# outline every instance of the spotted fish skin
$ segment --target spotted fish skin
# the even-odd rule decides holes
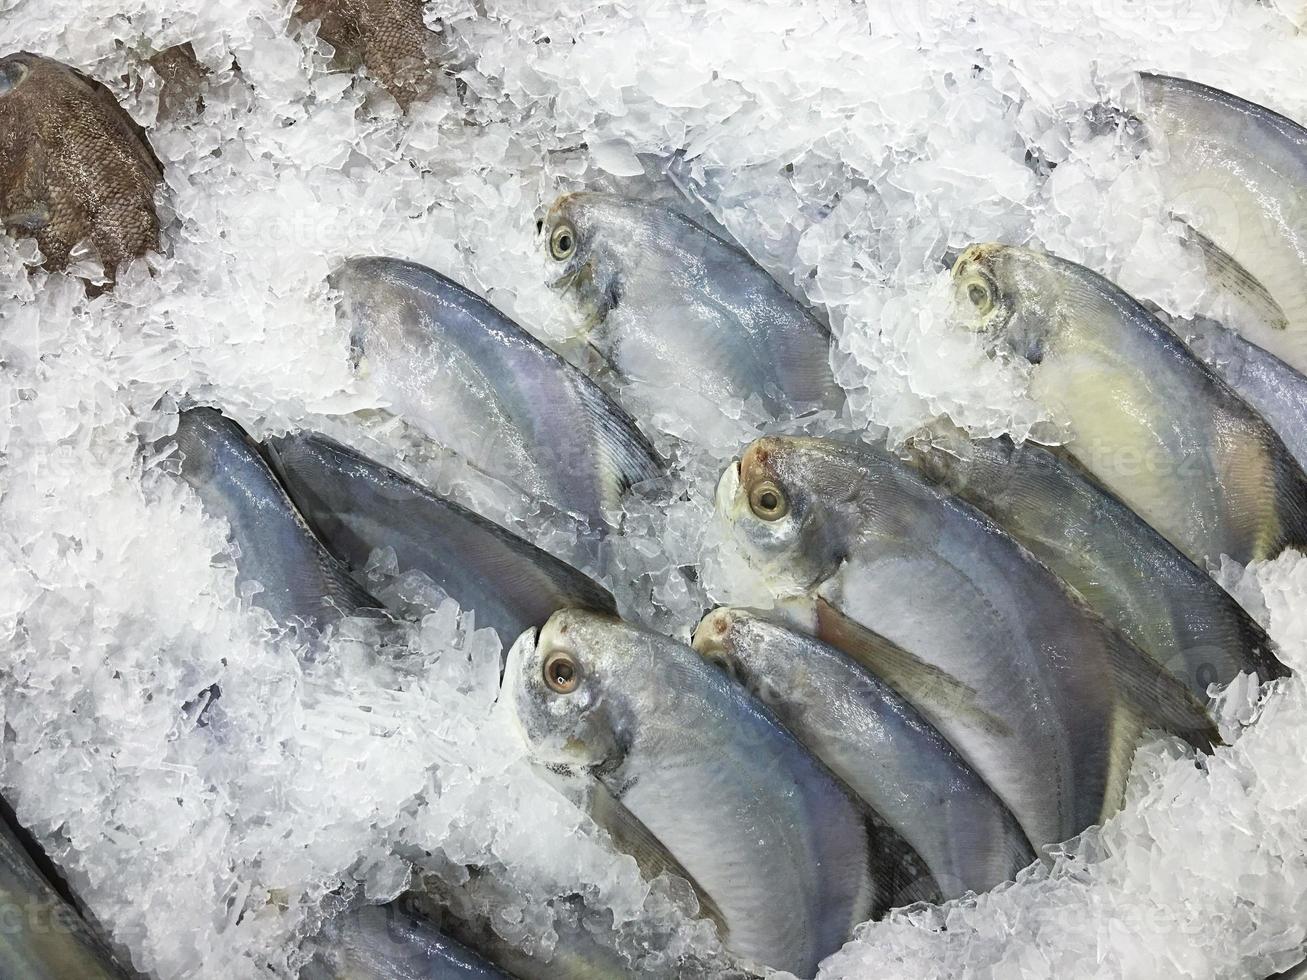
[[[163,179],[163,168],[144,133],[104,85],[72,67],[34,54],[22,52],[0,58],[0,218],[9,232],[35,238],[51,271],[67,268],[76,245],[88,240],[95,248],[110,280],[124,261],[159,248],[159,223],[153,199]]]

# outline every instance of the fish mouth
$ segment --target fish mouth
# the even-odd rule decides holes
[[[742,493],[740,461],[735,459],[723,472],[718,483],[715,495],[715,508],[722,517],[731,518],[737,507],[738,501]]]
[[[523,661],[528,652],[534,652],[537,644],[538,629],[532,627],[525,630],[509,647],[501,649],[499,687],[495,700],[496,705],[506,705],[509,712],[516,718],[514,707],[514,699],[509,691],[509,696],[505,696],[507,686],[515,683],[521,675]]]
[[[731,609],[727,607],[719,607],[707,613],[700,621],[694,631],[691,642],[692,648],[707,659],[724,659],[726,652],[725,638],[729,631],[732,621]]]

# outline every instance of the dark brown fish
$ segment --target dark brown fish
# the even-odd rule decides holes
[[[65,269],[75,246],[86,240],[94,246],[110,279],[122,262],[159,247],[159,223],[153,199],[164,172],[142,128],[136,124],[104,85],[61,63],[23,51],[0,59],[0,219],[9,232],[36,238],[49,270]]]
[[[161,80],[158,115],[159,119],[171,119],[185,114],[202,112],[204,107],[203,89],[208,70],[199,60],[192,44],[188,42],[172,46],[150,57],[149,63]]]
[[[436,36],[423,22],[423,0],[300,0],[296,11],[303,21],[320,20],[319,36],[335,47],[338,66],[348,70],[364,65],[404,109],[434,89],[437,70],[433,49]]]

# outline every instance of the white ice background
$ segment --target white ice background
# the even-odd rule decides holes
[[[442,33],[446,73],[441,92],[406,115],[368,79],[329,71],[330,49],[273,0],[0,0],[0,49],[37,51],[101,78],[145,127],[165,166],[166,253],[127,266],[115,291],[89,300],[78,280],[42,272],[34,245],[0,238],[0,703],[5,724],[0,786],[134,965],[161,978],[293,976],[296,943],[320,924],[323,897],[346,885],[383,900],[403,889],[410,870],[399,854],[499,869],[522,891],[499,928],[548,947],[547,899],[579,891],[618,920],[676,920],[676,903],[608,852],[579,815],[526,774],[513,744],[492,721],[498,645],[446,599],[380,654],[368,624],[346,622],[325,649],[309,651],[236,593],[224,532],[141,446],[171,432],[178,404],[217,404],[260,434],[305,425],[340,433],[570,554],[568,532],[510,500],[483,501],[454,467],[424,455],[355,383],[322,277],[347,255],[381,252],[422,261],[480,291],[548,342],[566,342],[578,314],[550,290],[534,220],[557,191],[585,186],[670,195],[637,171],[679,151],[725,227],[835,328],[854,423],[877,422],[899,438],[941,411],[977,432],[1058,432],[1021,393],[1021,378],[946,323],[941,287],[947,256],[974,240],[1032,242],[1089,265],[1178,314],[1212,303],[1198,266],[1182,249],[1138,140],[1100,122],[1099,103],[1129,104],[1131,70],[1150,69],[1209,81],[1307,121],[1307,39],[1296,32],[1295,9],[1238,0],[1014,0],[1003,2],[792,0],[434,0],[426,13]],[[1165,741],[1139,753],[1126,809],[1055,865],[986,896],[869,925],[823,968],[826,977],[1258,977],[1296,961],[1307,934],[1307,689],[1297,676],[1265,692],[1231,692],[1225,722],[1232,743],[1200,768]],[[696,455],[663,433],[658,441],[682,461],[669,486],[631,500],[623,535],[599,564],[627,614],[686,637],[701,611],[731,588],[738,570],[717,557],[708,509],[725,446]],[[1307,669],[1307,568],[1292,555],[1260,568],[1219,572],[1280,642],[1287,663]],[[203,114],[156,121],[159,80],[145,59],[188,40],[209,69]],[[221,686],[218,721],[199,729],[180,707],[211,683]],[[678,942],[704,943],[703,926],[681,925]]]

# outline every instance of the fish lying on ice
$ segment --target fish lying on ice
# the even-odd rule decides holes
[[[928,866],[946,900],[970,891],[983,892],[1011,878],[1036,859],[1030,844],[1011,812],[943,736],[895,691],[851,657],[820,640],[743,609],[718,608],[703,619],[694,633],[694,649],[720,662],[768,707],[811,751],[912,845]],[[880,646],[878,659],[907,656],[886,640],[867,631],[864,642]]]
[[[1274,428],[1301,467],[1307,468],[1307,377],[1285,362],[1245,339],[1239,334],[1208,318],[1199,317],[1188,320],[1171,322],[1172,329],[1186,340],[1190,348],[1242,398]]]
[[[1240,563],[1277,556],[1283,549],[1307,546],[1307,477],[1272,427],[1197,358],[1169,328],[1107,279],[1075,263],[1024,248],[987,243],[968,247],[953,268],[958,310],[967,326],[986,335],[995,347],[1031,363],[1029,393],[1074,430],[1066,448],[1102,483],[1200,567],[1225,555]]]
[[[22,980],[125,980],[134,975],[120,966],[101,938],[94,932],[74,906],[60,894],[39,864],[45,859],[43,853],[34,856],[17,825],[7,804],[0,803],[0,906],[5,912],[5,925],[0,930],[0,976]]]
[[[1253,343],[1307,374],[1307,169],[1307,129],[1287,117],[1223,91],[1189,80],[1145,72],[1138,75],[1141,117],[1150,136],[1166,148],[1157,165],[1171,208],[1199,234],[1195,236],[1218,283],[1259,315],[1241,320],[1235,325]]]
[[[478,953],[444,934],[431,923],[410,915],[396,903],[383,906],[367,906],[347,911],[330,920],[313,942],[314,956],[299,974],[300,980],[462,980],[512,980],[511,975],[503,972]]]
[[[938,423],[907,451],[907,461],[930,479],[983,512],[1080,594],[1091,607],[1204,700],[1210,684],[1226,685],[1242,672],[1254,673],[1263,681],[1287,674],[1265,632],[1209,574],[1189,560],[1071,458],[1032,443],[1016,444],[1009,438],[969,439],[963,432]]]
[[[318,35],[335,49],[335,61],[340,68],[352,70],[363,64],[403,109],[434,91],[439,69],[434,48],[438,35],[424,24],[422,0],[299,0],[295,13],[304,21],[319,20]]]
[[[744,689],[681,643],[599,614],[568,610],[555,614],[542,630],[525,633],[509,651],[502,697],[536,763],[592,772],[712,897],[726,925],[725,945],[743,958],[811,977],[820,959],[844,944],[854,925],[893,906],[937,895],[933,880],[910,847],[870,815],[829,772]]]
[[[770,417],[784,420],[815,409],[839,410],[844,398],[831,373],[829,331],[739,248],[711,234],[680,213],[662,206],[599,193],[572,193],[555,201],[542,225],[546,247],[557,273],[553,286],[573,293],[594,322],[588,339],[622,378],[672,390],[689,399],[678,410],[692,420],[699,412],[718,413],[726,403],[757,397]]]
[[[26,51],[0,58],[0,218],[8,232],[34,237],[52,271],[66,268],[80,242],[91,242],[110,280],[122,262],[159,247],[159,223],[154,206],[154,195],[163,178],[163,169],[143,130],[127,114],[106,87],[76,69]]]
[[[362,575],[374,550],[386,548],[394,550],[399,571],[420,570],[466,610],[474,610],[477,626],[495,628],[505,649],[527,628],[541,626],[557,609],[573,606],[615,613],[613,596],[581,572],[490,521],[324,435],[297,433],[267,440],[267,452],[291,499],[332,553],[358,575]]]
[[[237,588],[258,583],[251,602],[271,613],[280,625],[316,623],[321,626],[364,609],[379,609],[380,603],[359,586],[313,534],[246,433],[234,422],[211,408],[196,408],[181,412],[175,439],[180,460],[180,476],[196,490],[206,514],[226,521],[237,550]]]
[[[359,376],[398,414],[486,474],[564,512],[575,514],[596,530],[615,518],[627,487],[661,475],[662,461],[630,416],[607,397],[595,383],[476,294],[426,267],[396,259],[368,257],[351,259],[330,277],[341,296],[341,311],[350,323]]]
[[[1013,812],[1035,848],[1068,839],[1111,814],[1120,804],[1127,770],[1139,735],[1147,727],[1165,728],[1208,750],[1218,737],[1204,707],[1179,683],[1092,611],[1042,564],[980,512],[938,487],[883,449],[817,439],[759,438],[722,476],[717,503],[749,561],[780,595],[816,595],[818,637],[847,652],[859,643],[850,620],[883,636],[912,656],[889,658],[863,647],[859,658],[910,702],[946,737]]]

